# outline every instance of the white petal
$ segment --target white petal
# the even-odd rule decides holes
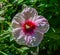
[[[23,32],[21,30],[19,33],[19,36],[16,37],[15,40],[19,45],[26,45],[25,41],[24,37],[25,39],[25,36]]]
[[[22,13],[26,20],[32,17],[32,20],[34,16],[38,15],[37,11],[33,8],[27,7],[22,11]]]
[[[30,47],[38,46],[41,42],[43,38],[43,34],[42,34],[38,32],[35,33],[35,34],[27,36],[28,41],[26,41],[27,45]]]
[[[14,17],[15,20],[20,23],[21,22],[23,21],[24,23],[25,20],[22,14],[21,13],[17,13]]]
[[[21,30],[21,28],[15,28],[15,30],[14,28],[12,32],[15,32]]]
[[[12,29],[12,33],[14,36],[14,38],[18,38],[20,34],[21,30],[21,28],[14,28],[16,29]]]
[[[16,20],[12,20],[12,28],[19,28],[20,26],[20,25]]]
[[[46,19],[42,16],[38,16],[36,20],[35,21],[35,22],[37,26],[37,30],[43,33],[46,33],[49,29],[49,24],[47,19]]]
[[[22,14],[20,13],[19,13],[15,15],[12,21],[12,27],[15,28],[20,27],[22,24],[22,22],[23,24],[25,20]]]
[[[25,39],[26,45],[30,43],[31,39],[32,36],[28,36],[26,35],[24,39]]]

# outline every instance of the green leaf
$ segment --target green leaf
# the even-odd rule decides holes
[[[28,47],[24,47],[20,48],[20,50],[22,53],[29,49]]]
[[[46,35],[47,37],[52,38],[58,40],[60,39],[60,29],[56,29],[55,27],[55,29],[53,28],[49,30],[49,31]]]
[[[38,0],[30,0],[30,2],[36,2]]]
[[[4,14],[4,10],[1,10],[0,13],[0,15]]]
[[[22,0],[18,0],[18,4],[24,1]]]
[[[7,55],[7,54],[1,51],[0,50],[0,55]]]

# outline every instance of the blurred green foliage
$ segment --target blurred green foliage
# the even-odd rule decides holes
[[[50,26],[50,31],[49,29],[48,33],[46,33],[43,40],[39,46],[39,55],[59,55],[60,53],[60,1],[58,0],[0,0],[0,19],[2,18],[5,20],[0,20],[0,51],[0,55],[32,55],[31,52],[31,51],[35,51],[36,49],[36,47],[31,48],[30,46],[30,48],[26,46],[21,46],[16,43],[13,39],[11,31],[11,22],[15,14],[17,14],[17,13],[22,11],[24,5],[25,5],[35,8],[38,12],[39,15],[42,15],[48,19]]]

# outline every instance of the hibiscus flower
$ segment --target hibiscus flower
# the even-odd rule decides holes
[[[19,44],[22,45],[26,45],[30,47],[38,46],[41,42],[43,38],[44,33],[46,33],[48,31],[49,27],[49,25],[48,20],[43,17],[44,16],[38,15],[38,11],[37,13],[36,9],[28,7],[26,7],[26,9],[25,7],[21,13],[17,13],[14,17],[12,21],[12,32],[14,36],[15,41]]]

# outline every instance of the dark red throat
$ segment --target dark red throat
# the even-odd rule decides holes
[[[25,22],[22,26],[23,27],[23,31],[25,34],[29,33],[27,34],[31,34],[35,31],[34,30],[36,27],[35,23],[31,21],[28,20],[26,21]]]

